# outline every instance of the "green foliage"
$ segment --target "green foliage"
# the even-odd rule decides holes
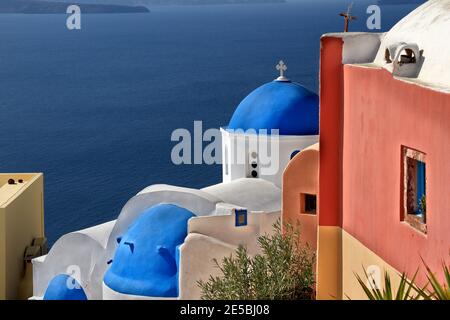
[[[427,294],[423,289],[422,293],[422,297],[427,300],[429,299],[440,300],[450,300],[450,273],[448,267],[443,261],[442,266],[445,278],[445,284],[441,284],[427,264],[422,260],[426,268],[428,281],[431,286],[431,293]]]
[[[369,300],[417,300],[422,297],[421,292],[414,283],[415,279],[417,275],[418,271],[417,270],[410,282],[407,278],[407,275],[404,273],[401,274],[400,282],[398,287],[395,293],[392,287],[391,282],[390,276],[387,271],[384,274],[384,289],[377,288],[376,282],[372,277],[368,275],[364,268],[365,279],[369,282],[368,286],[359,275],[355,273],[356,278],[363,289]]]
[[[426,196],[424,195],[422,195],[421,199],[419,201],[419,213],[424,214],[426,214]]]
[[[202,299],[207,300],[283,300],[314,299],[314,273],[315,255],[308,247],[304,247],[299,244],[299,236],[298,229],[287,224],[282,233],[280,220],[274,224],[274,234],[261,236],[257,239],[262,253],[253,257],[249,256],[246,247],[239,246],[234,255],[224,258],[220,264],[216,259],[214,262],[221,272],[221,276],[215,277],[211,276],[207,282],[199,281],[198,284],[202,291]]]
[[[424,287],[420,288],[414,283],[418,272],[418,269],[411,280],[407,280],[407,275],[404,273],[401,274],[400,283],[394,296],[394,294],[389,274],[385,271],[384,280],[384,289],[382,290],[376,287],[375,282],[364,270],[365,278],[369,281],[370,287],[356,273],[355,275],[359,283],[370,300],[416,300],[420,299],[429,300],[450,300],[450,274],[448,266],[444,263],[442,264],[446,284],[441,284],[435,275],[425,262],[422,260],[426,268],[427,272],[428,283]],[[431,289],[427,289],[429,285],[431,285]]]

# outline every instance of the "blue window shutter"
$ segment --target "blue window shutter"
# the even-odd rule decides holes
[[[417,162],[417,167],[416,165],[417,171],[417,205],[419,209],[420,207],[420,201],[425,194],[426,194],[426,189],[425,191],[426,185],[425,179],[426,175],[426,167],[424,162],[418,161]]]

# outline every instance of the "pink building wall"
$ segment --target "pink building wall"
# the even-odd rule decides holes
[[[449,262],[450,248],[450,94],[436,91],[428,88],[396,79],[387,70],[349,65],[344,65],[343,141],[342,152],[342,224],[344,229],[399,271],[404,271],[411,275],[422,265],[421,256],[434,271],[442,272],[441,261]],[[427,234],[422,233],[401,220],[402,209],[402,145],[426,153],[427,177]],[[426,281],[424,273],[420,273],[419,283]]]

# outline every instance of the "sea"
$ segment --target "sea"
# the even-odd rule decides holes
[[[313,91],[318,92],[320,36],[328,32],[342,32],[344,23],[339,13],[346,10],[350,1],[334,0],[306,0],[278,4],[174,6],[150,7],[150,14],[81,14],[81,30],[67,30],[65,14],[40,15],[0,14],[0,172],[43,172],[45,179],[45,231],[50,243],[54,243],[63,234],[115,219],[128,199],[147,186],[160,183],[199,188],[221,182],[221,167],[217,165],[174,165],[171,160],[171,150],[177,142],[170,141],[172,132],[180,127],[193,132],[194,121],[202,121],[203,130],[226,126],[238,103],[255,88],[278,77],[275,65],[282,59],[288,65],[287,76]],[[366,26],[368,1],[355,1],[351,12],[359,18],[350,24],[350,31],[384,32],[388,30],[400,19],[419,4],[381,5],[381,30],[368,30]]]

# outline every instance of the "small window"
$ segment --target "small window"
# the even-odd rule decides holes
[[[234,209],[235,219],[235,226],[238,227],[246,226],[247,224],[247,216],[248,214],[246,209]]]
[[[306,214],[316,214],[316,208],[317,204],[316,195],[308,194],[301,194],[301,213]]]
[[[415,228],[424,233],[427,231],[426,224],[427,219],[426,198],[426,157],[424,153],[410,148],[403,147],[403,209],[402,220],[408,223]]]

